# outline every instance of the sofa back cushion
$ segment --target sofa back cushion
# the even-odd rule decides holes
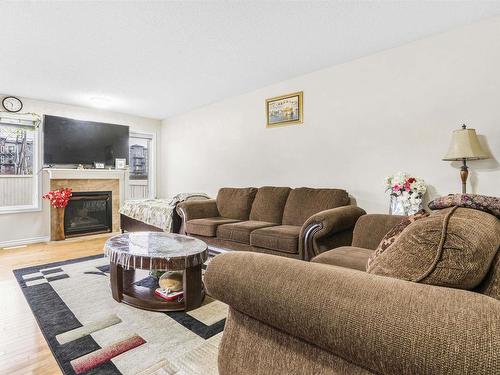
[[[386,234],[395,226],[405,218],[405,216],[399,215],[377,214],[368,214],[360,217],[357,221],[354,228],[353,235],[352,246],[360,248],[364,248],[374,250],[376,249]]]
[[[226,187],[219,190],[216,201],[218,211],[222,217],[231,219],[242,220],[248,220],[253,201],[257,192],[257,189],[252,187],[246,188],[232,188]]]
[[[396,241],[372,261],[366,272],[375,274],[434,285],[465,289],[472,289],[478,286],[488,273],[498,249],[500,242],[500,220],[490,214],[472,209],[455,207],[434,212],[428,217],[417,220],[406,227]]]
[[[291,190],[289,187],[276,187],[266,186],[258,189],[258,191],[253,202],[250,214],[250,220],[274,223],[281,223],[284,209],[288,196]]]
[[[347,193],[345,190],[337,189],[319,189],[302,187],[291,190],[285,205],[282,222],[283,225],[291,225],[302,226],[309,217],[321,211],[347,205],[349,204],[349,198]]]

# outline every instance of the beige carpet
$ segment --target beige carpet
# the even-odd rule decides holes
[[[225,304],[207,297],[201,307],[187,313],[159,313],[142,310],[119,303],[112,299],[109,284],[108,261],[105,257],[69,263],[65,262],[43,267],[34,267],[15,271],[17,278],[55,356],[64,372],[68,374],[73,373],[71,362],[85,354],[94,352],[100,348],[111,348],[118,343],[134,335],[139,336],[145,342],[114,357],[104,364],[93,369],[92,374],[106,373],[137,374],[202,374],[206,375],[217,374],[217,353],[227,309]],[[81,349],[85,344],[89,347]]]

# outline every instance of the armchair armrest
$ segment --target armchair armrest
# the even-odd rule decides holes
[[[205,200],[190,200],[182,202],[177,205],[176,210],[179,215],[182,219],[184,224],[188,221],[194,219],[214,217],[220,216],[217,207],[215,199],[209,199]]]
[[[210,295],[227,304],[233,309],[297,338],[304,340],[354,364],[379,374],[490,374],[498,372],[500,347],[500,301],[474,292],[414,283],[334,266],[306,262],[263,254],[232,252],[216,256],[209,265],[205,275],[205,284]]]
[[[325,238],[345,231],[349,231],[348,236],[344,232],[342,237],[340,236],[335,246],[329,248],[347,245],[351,245],[352,235],[352,231],[357,221],[361,216],[367,214],[364,210],[356,206],[350,205],[322,211],[310,217],[302,226],[299,240],[301,248],[302,259],[309,260],[321,252],[320,245],[320,241]]]

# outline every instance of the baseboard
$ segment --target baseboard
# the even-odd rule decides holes
[[[104,238],[111,237],[122,233],[120,232],[104,232],[106,233],[88,234],[71,237],[66,237],[64,240],[60,241],[50,241],[54,243],[75,242],[79,242],[87,240],[91,240],[99,238]]]
[[[0,250],[1,248],[17,246],[30,244],[50,241],[50,236],[39,236],[41,237],[37,237],[22,239],[15,240],[5,241],[0,242]]]

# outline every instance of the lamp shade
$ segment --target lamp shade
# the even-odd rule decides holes
[[[488,154],[484,150],[479,142],[475,129],[463,128],[462,129],[454,130],[452,134],[452,139],[447,153],[442,159],[446,161],[467,160],[476,160],[489,158]]]

